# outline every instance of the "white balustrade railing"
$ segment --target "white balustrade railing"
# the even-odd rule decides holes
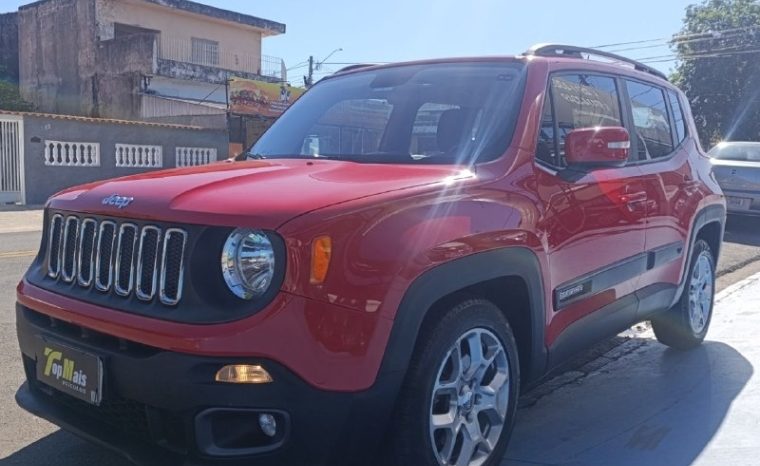
[[[217,148],[192,147],[176,147],[176,167],[184,167],[204,165],[217,161]]]
[[[45,140],[44,163],[47,166],[87,167],[100,167],[100,143],[86,142],[73,142]]]
[[[163,167],[163,146],[149,145],[115,144],[115,159],[116,167],[145,168],[159,168]]]

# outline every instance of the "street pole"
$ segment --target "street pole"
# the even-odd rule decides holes
[[[314,57],[310,55],[309,60],[309,70],[307,82],[307,88],[312,86],[313,84],[314,63]]]

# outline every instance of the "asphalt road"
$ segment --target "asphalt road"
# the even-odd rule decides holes
[[[38,246],[40,239],[40,232],[0,233],[0,366],[3,374],[0,378],[0,466],[12,465],[39,466],[53,464],[57,466],[80,466],[84,465],[125,466],[129,463],[104,450],[87,443],[19,409],[14,402],[14,393],[24,378],[16,345],[14,303],[15,287]],[[625,363],[606,364],[610,358],[607,351],[615,345],[607,344],[593,355],[605,354],[598,359],[588,357],[571,370],[526,395],[521,403],[520,417],[532,419],[531,413],[537,400],[549,403],[559,403],[568,395],[560,389],[579,377],[585,379],[599,371],[607,378],[625,374],[630,367],[645,363],[655,357],[651,352],[638,351],[638,344],[653,344],[648,338],[645,343],[627,342],[619,350]],[[720,279],[718,284],[720,289],[760,269],[760,219],[730,218],[719,268]],[[727,355],[738,358],[734,351],[720,343],[713,343],[700,358],[709,358]],[[518,428],[516,435],[520,435],[520,440],[538,448],[537,439],[546,436],[541,432]],[[580,407],[592,403],[600,393],[578,391],[569,399]],[[566,422],[562,415],[542,408],[540,418],[549,425]],[[514,458],[527,461],[525,448],[510,449],[515,455],[507,464],[526,464]],[[644,445],[658,434],[644,435]],[[634,350],[626,352],[629,345],[634,345]],[[548,464],[531,460],[530,464]],[[532,427],[541,426],[534,421]],[[738,462],[733,464],[753,464]],[[532,421],[522,420],[526,424]]]

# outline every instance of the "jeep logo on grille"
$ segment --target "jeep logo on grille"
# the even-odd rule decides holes
[[[120,209],[124,208],[134,201],[134,197],[121,196],[117,194],[113,194],[107,197],[102,200],[102,205],[114,206]]]

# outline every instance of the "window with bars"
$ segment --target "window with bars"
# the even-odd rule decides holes
[[[192,52],[191,50],[192,56],[191,58],[192,62],[203,65],[219,65],[219,43],[208,39],[192,38]]]

